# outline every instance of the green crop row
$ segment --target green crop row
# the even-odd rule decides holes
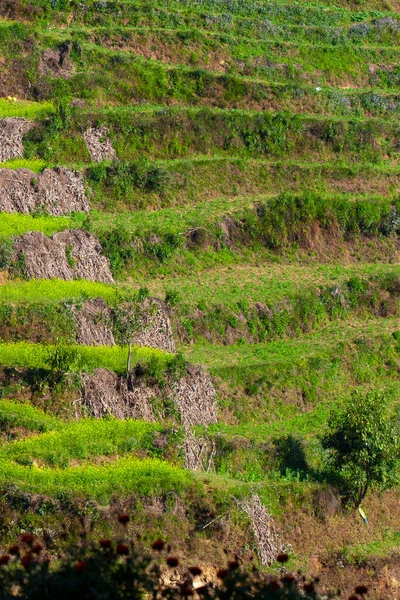
[[[69,367],[80,370],[92,370],[98,368],[109,369],[118,373],[126,372],[128,349],[124,347],[106,347],[76,346],[76,353],[74,363]],[[56,347],[51,345],[34,344],[25,342],[13,343],[0,343],[0,366],[19,366],[32,369],[45,368],[49,363]],[[132,347],[132,364],[140,364],[144,366],[151,364],[157,364],[158,368],[166,370],[171,360],[171,355],[156,349],[141,347]]]
[[[11,428],[23,428],[33,432],[43,433],[49,431],[61,429],[64,425],[62,421],[51,415],[46,413],[39,409],[34,407],[29,404],[10,400],[0,400],[0,429],[3,432]]]
[[[129,420],[119,421],[115,419],[98,420],[94,419],[85,419],[78,422],[67,423],[60,429],[0,446],[0,460],[6,460],[13,461],[26,466],[42,465],[57,468],[66,468],[74,461],[86,461],[90,458],[108,456],[119,456],[141,451],[155,455],[161,454],[152,443],[156,432],[164,432],[164,428],[156,423],[150,423]]]
[[[89,126],[107,127],[120,163],[114,166],[114,170],[123,170],[123,163],[137,159],[172,159],[199,155],[249,157],[294,158],[302,160],[317,152],[321,161],[348,159],[348,161],[397,164],[397,143],[399,128],[397,123],[370,119],[366,120],[317,117],[284,113],[236,111],[204,108],[195,109],[160,108],[150,111],[140,111],[121,108],[115,110],[92,112],[80,112],[74,119],[72,113],[64,127],[55,129],[52,122],[46,127],[37,127],[25,136],[25,150],[27,157],[48,160],[58,163],[71,163],[71,148],[74,162],[89,163],[90,159],[82,135]],[[160,189],[164,183],[156,171],[151,175],[131,170],[132,180],[149,191]],[[102,181],[113,167],[102,164],[92,168],[92,178]]]
[[[107,464],[98,466],[89,464],[62,469],[30,467],[18,465],[6,459],[0,459],[0,482],[7,485],[14,484],[25,490],[54,497],[63,493],[92,498],[105,504],[129,494],[135,494],[139,496],[157,496],[171,492],[181,495],[195,484],[193,475],[189,472],[157,459],[144,459],[122,458]]]

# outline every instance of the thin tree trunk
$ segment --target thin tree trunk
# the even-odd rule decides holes
[[[131,369],[131,356],[132,346],[131,342],[130,341],[128,345],[128,349],[127,368],[127,379],[129,379],[129,377]]]

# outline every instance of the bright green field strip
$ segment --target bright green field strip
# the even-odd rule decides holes
[[[45,166],[51,166],[47,162],[40,159],[29,159],[19,158],[17,159],[13,159],[0,164],[0,168],[19,169],[25,168],[38,173],[44,170]]]
[[[54,106],[52,102],[48,101],[40,103],[17,99],[16,102],[5,99],[0,99],[0,118],[17,117],[23,117],[29,119],[43,119],[54,113]]]
[[[253,424],[245,425],[226,425],[222,424],[211,425],[207,430],[210,434],[219,433],[229,436],[238,436],[247,438],[256,441],[264,441],[269,438],[292,434],[300,435],[309,438],[321,432],[325,429],[328,416],[330,412],[330,406],[326,404],[321,404],[311,411],[306,413],[300,414],[287,419],[278,420],[257,425]]]
[[[15,281],[11,281],[0,286],[0,302],[9,303],[13,303],[60,302],[66,300],[78,298],[94,298],[101,297],[107,301],[111,301],[115,298],[116,290],[116,286],[94,282],[90,282],[85,280],[67,281],[55,279],[53,280],[44,280]]]
[[[204,226],[213,221],[220,216],[252,206],[257,200],[266,199],[253,196],[220,198],[190,206],[175,208],[165,208],[155,211],[144,211],[125,212],[115,215],[94,211],[90,214],[90,219],[94,232],[106,231],[113,227],[120,227],[128,231],[143,234],[156,231],[160,233],[184,233],[188,227]]]
[[[23,427],[31,431],[36,431],[41,433],[61,428],[65,425],[63,422],[53,416],[42,411],[28,404],[23,403],[10,400],[0,400],[0,422],[3,426],[7,425],[13,427]]]
[[[400,319],[396,318],[356,320],[350,323],[344,323],[329,325],[316,332],[306,335],[299,339],[292,339],[285,341],[274,341],[266,343],[252,344],[243,343],[226,346],[203,343],[184,348],[185,357],[192,362],[204,364],[214,371],[233,368],[266,365],[276,366],[282,363],[288,364],[292,361],[298,364],[314,356],[329,356],[336,344],[348,342],[357,338],[366,338],[372,340],[382,335],[389,335],[400,329]]]
[[[26,232],[33,231],[40,231],[49,236],[56,232],[64,230],[70,227],[72,228],[78,225],[76,218],[65,217],[33,216],[17,213],[10,214],[6,213],[0,213],[0,237],[6,238],[7,237],[21,235]]]
[[[64,469],[25,467],[4,459],[0,459],[0,481],[8,485],[14,484],[26,490],[51,496],[63,491],[73,495],[91,497],[101,502],[107,503],[118,495],[126,495],[135,493],[147,496],[156,496],[170,492],[181,494],[194,484],[194,477],[190,472],[173,466],[157,459],[147,459],[141,460],[130,458],[123,458],[106,465],[96,466],[88,464]]]
[[[78,354],[74,366],[77,370],[103,368],[111,370],[117,373],[123,373],[126,369],[128,351],[126,347],[107,347],[103,346],[95,347],[79,345],[71,347],[76,348]],[[0,364],[4,366],[19,366],[29,368],[41,368],[46,367],[47,362],[57,346],[48,345],[34,344],[23,342],[17,343],[6,343],[0,344]],[[137,347],[132,347],[132,364],[138,363],[147,364],[152,360],[156,360],[161,367],[166,367],[171,355],[165,352],[151,348]]]
[[[362,264],[348,266],[334,265],[306,265],[270,263],[265,263],[261,266],[246,264],[232,265],[205,270],[200,276],[196,273],[183,277],[176,276],[171,280],[162,279],[144,280],[143,283],[155,296],[164,297],[167,290],[174,290],[178,293],[183,303],[194,307],[200,302],[236,307],[238,302],[253,303],[257,302],[274,303],[286,296],[290,296],[305,289],[314,289],[322,285],[340,284],[355,276],[372,278],[387,275],[400,276],[400,265]]]
[[[132,452],[151,444],[151,432],[162,430],[162,426],[156,423],[127,420],[120,421],[115,419],[105,420],[85,419],[78,422],[71,422],[67,424],[59,431],[53,431],[37,436],[9,443],[0,447],[0,458],[11,460],[24,464],[35,461],[47,464],[47,466],[64,468],[68,466],[71,460],[86,460],[92,457],[109,456],[115,456]]]

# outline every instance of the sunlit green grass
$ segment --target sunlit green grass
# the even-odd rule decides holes
[[[120,373],[125,373],[128,354],[128,348],[118,346],[112,347],[100,346],[96,347],[79,345],[75,347],[77,352],[75,363],[76,368],[87,369],[103,368]],[[24,342],[16,343],[0,343],[0,364],[4,366],[19,366],[27,368],[42,368],[46,366],[56,346],[37,344]],[[161,368],[166,368],[172,355],[157,349],[142,347],[132,347],[132,364],[139,363],[145,365],[155,360]]]
[[[49,101],[40,102],[34,102],[25,100],[17,99],[17,101],[7,100],[7,98],[0,98],[0,118],[15,117],[23,117],[29,119],[42,119],[49,116],[54,113],[54,107],[53,102]]]
[[[28,430],[42,433],[63,427],[64,423],[52,415],[48,414],[37,408],[27,403],[8,400],[0,400],[0,423],[6,424],[12,427],[22,427]]]
[[[9,443],[0,448],[0,458],[12,460],[24,464],[34,461],[38,461],[52,467],[67,467],[72,460],[86,460],[93,457],[110,456],[117,456],[133,452],[140,449],[147,450],[146,446],[150,449],[152,432],[163,430],[162,426],[156,423],[148,423],[140,421],[108,419],[101,420],[91,419],[85,419],[80,421],[67,423],[61,429],[25,439]],[[0,418],[2,413],[0,404]]]
[[[34,172],[39,172],[43,171],[45,167],[50,166],[47,162],[40,159],[30,159],[18,158],[14,159],[1,163],[0,161],[0,168],[19,169],[29,169]]]
[[[64,230],[70,227],[72,228],[78,224],[80,219],[66,217],[34,216],[17,213],[10,214],[6,213],[0,213],[0,237],[6,238],[12,236],[18,236],[30,231],[40,231],[49,236],[56,232]]]
[[[116,290],[116,286],[83,280],[66,281],[57,279],[51,280],[42,279],[40,280],[18,281],[10,281],[0,286],[0,302],[9,303],[36,303],[57,302],[78,298],[94,298],[101,297],[107,301],[111,301],[115,298]]]
[[[185,352],[186,357],[193,362],[205,364],[214,371],[224,370],[262,365],[267,366],[272,369],[278,369],[280,364],[284,363],[288,364],[292,361],[297,364],[297,369],[304,362],[315,356],[328,358],[335,345],[348,342],[360,337],[371,341],[381,335],[391,335],[391,333],[400,329],[400,318],[371,318],[363,320],[357,319],[345,323],[341,322],[328,325],[315,332],[293,339],[254,344],[245,343],[237,343],[230,346],[202,343],[186,347]]]
[[[30,467],[22,466],[3,458],[0,462],[0,482],[7,485],[14,484],[25,490],[51,496],[55,496],[63,492],[76,496],[92,497],[100,502],[107,503],[114,499],[131,494],[136,494],[146,496],[155,496],[164,495],[170,492],[181,494],[194,485],[194,475],[189,472],[157,459],[148,459],[140,460],[132,458],[122,458],[105,465],[97,466],[89,464],[71,467],[65,469]]]

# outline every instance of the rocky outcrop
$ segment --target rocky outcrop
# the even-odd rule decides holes
[[[77,328],[77,343],[86,345],[95,346],[103,345],[114,346],[115,344],[112,327],[112,311],[101,297],[95,299],[91,299],[83,303],[81,307],[73,307]]]
[[[67,214],[73,212],[89,211],[89,206],[86,199],[83,180],[80,174],[61,167],[57,167],[53,169],[45,169],[42,173],[38,174],[26,169],[11,170],[7,169],[0,169],[0,211],[11,213],[18,212],[28,214],[34,211],[41,210],[54,216]]]
[[[23,136],[34,126],[34,122],[18,117],[13,117],[0,120],[0,162],[4,162],[11,159],[23,157],[24,153],[23,141]]]
[[[109,130],[105,127],[92,127],[85,132],[83,136],[92,161],[95,162],[107,161],[115,160],[117,157],[115,151],[109,138]]]
[[[96,237],[81,230],[66,230],[55,234],[51,237],[47,237],[41,232],[29,232],[18,238],[14,244],[15,259],[22,263],[25,274],[28,278],[45,279],[59,278],[69,281],[76,279],[84,279],[106,283],[114,283],[107,258],[101,255],[101,247]]]
[[[186,375],[172,386],[172,390],[173,396],[180,414],[182,424],[185,429],[190,430],[191,427],[197,425],[209,425],[217,422],[217,415],[215,398],[216,392],[211,379],[204,367],[200,366],[188,365]]]
[[[70,46],[69,42],[66,42],[57,49],[53,50],[46,50],[41,53],[39,61],[39,72],[41,75],[50,76],[66,79],[70,77],[74,74],[74,68],[70,58]]]
[[[139,385],[133,386],[129,386],[125,377],[119,377],[114,373],[105,369],[96,369],[92,375],[84,375],[82,385],[82,393],[83,403],[93,417],[97,418],[101,418],[107,415],[111,415],[121,419],[129,418],[146,420],[151,422],[155,420],[152,407],[151,400],[157,393],[157,389]]]
[[[140,328],[137,334],[135,334],[132,341],[133,345],[150,347],[163,350],[171,353],[175,353],[175,344],[167,307],[163,301],[153,297],[145,299],[140,308]]]

